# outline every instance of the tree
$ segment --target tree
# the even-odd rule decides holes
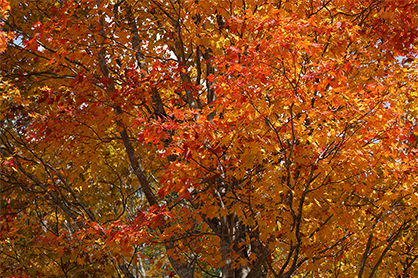
[[[158,0],[142,1],[120,0],[14,0],[9,15],[2,11],[1,56],[1,200],[0,241],[1,275],[5,277],[152,277],[156,276],[245,278],[260,277],[411,277],[418,272],[418,191],[416,135],[418,110],[417,75],[417,1],[335,0],[286,1],[246,0],[238,1]],[[3,11],[9,10],[7,2],[0,1]]]

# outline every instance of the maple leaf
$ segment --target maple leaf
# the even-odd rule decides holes
[[[46,1],[0,0],[0,50],[1,54],[0,139],[1,170],[0,255],[2,276],[45,277],[128,277],[141,276],[249,278],[258,277],[336,277],[409,277],[417,272],[416,219],[418,211],[416,131],[418,111],[416,1],[262,1],[174,1],[92,0]]]

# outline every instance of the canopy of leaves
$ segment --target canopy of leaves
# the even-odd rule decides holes
[[[1,159],[0,272],[2,277],[211,277],[234,278],[271,277],[411,277],[418,275],[418,178],[417,174],[418,98],[417,87],[418,1],[414,0],[236,0],[29,0],[0,1],[0,93],[0,155]]]

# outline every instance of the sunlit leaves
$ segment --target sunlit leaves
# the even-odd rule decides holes
[[[417,132],[416,1],[154,1],[83,1],[12,1],[12,12],[7,20],[2,12],[1,58],[1,179],[2,185],[1,260],[9,267],[1,274],[80,277],[128,275],[126,271],[146,276],[206,277],[210,274],[226,277],[293,276],[339,277],[412,275],[416,269],[416,221],[418,197],[416,172]],[[8,10],[8,3],[0,1],[2,10]]]

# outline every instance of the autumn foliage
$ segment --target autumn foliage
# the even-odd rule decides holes
[[[149,1],[117,0],[0,0],[1,101],[0,128],[1,185],[0,250],[0,277],[211,277],[234,278],[272,277],[416,277],[418,273],[418,179],[417,171],[418,101],[417,87],[418,1],[414,0],[288,0],[153,0]]]

